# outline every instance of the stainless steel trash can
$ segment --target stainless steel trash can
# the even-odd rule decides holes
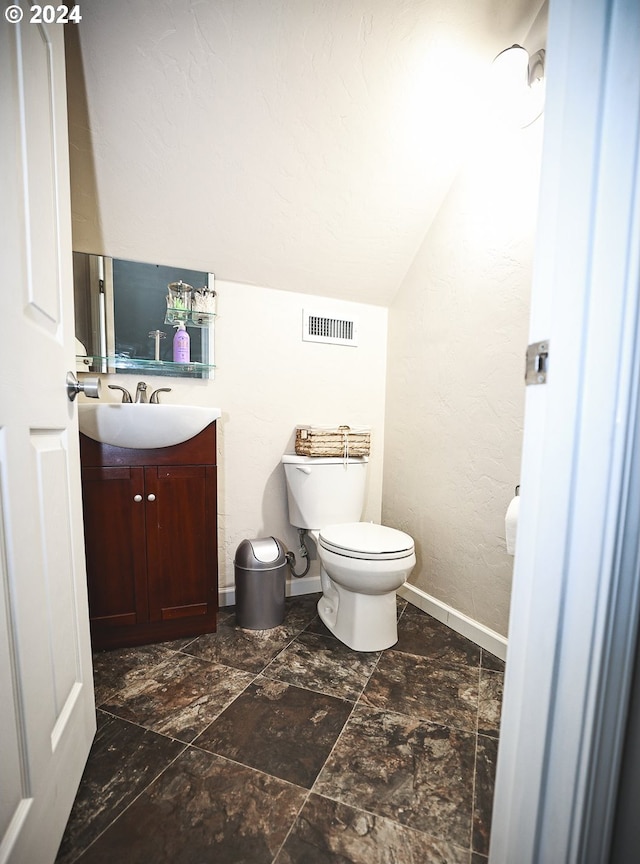
[[[251,540],[243,540],[237,548],[234,561],[236,600],[236,623],[240,628],[259,630],[272,628],[281,624],[284,619],[285,585],[287,560],[286,551],[281,541],[273,537]]]

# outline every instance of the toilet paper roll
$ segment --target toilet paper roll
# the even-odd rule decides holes
[[[507,552],[510,555],[515,555],[520,500],[520,496],[515,496],[511,501],[508,507],[505,518],[505,533]]]

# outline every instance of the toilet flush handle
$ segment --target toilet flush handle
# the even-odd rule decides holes
[[[296,465],[297,470],[301,471],[303,473],[308,475],[311,474],[311,469],[309,466],[301,465]]]

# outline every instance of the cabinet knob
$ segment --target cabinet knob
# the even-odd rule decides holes
[[[142,495],[140,494],[135,494],[133,500],[136,502],[141,502],[142,500]]]
[[[152,493],[147,496],[147,500],[151,502],[155,501],[156,499],[156,498],[155,494]]]

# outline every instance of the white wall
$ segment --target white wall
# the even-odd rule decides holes
[[[421,247],[390,312],[383,520],[409,532],[416,539],[418,563],[409,581],[433,597],[500,634],[506,636],[513,560],[505,553],[504,514],[519,478],[524,396],[523,382],[542,129],[540,120],[524,131],[476,134],[474,152],[454,184]]]
[[[369,465],[366,519],[380,521],[381,504],[387,317],[387,311],[381,307],[324,300],[306,295],[216,280],[218,315],[215,326],[216,366],[214,381],[196,381],[123,375],[104,376],[102,398],[119,402],[119,395],[105,389],[108,382],[129,388],[142,378],[152,386],[171,386],[163,401],[219,406],[223,411],[218,427],[219,584],[222,589],[233,585],[233,557],[238,544],[245,537],[277,536],[296,552],[299,537],[288,521],[284,475],[279,457],[285,452],[292,452],[296,424],[370,425],[372,429],[372,455]],[[338,310],[336,314],[356,314],[360,324],[358,348],[302,342],[302,307]],[[307,578],[309,591],[318,589],[311,580],[319,575],[317,558]],[[183,255],[183,266],[190,267],[188,250],[177,250],[173,257]],[[119,250],[108,247],[117,256]],[[296,581],[295,590],[303,590]]]

